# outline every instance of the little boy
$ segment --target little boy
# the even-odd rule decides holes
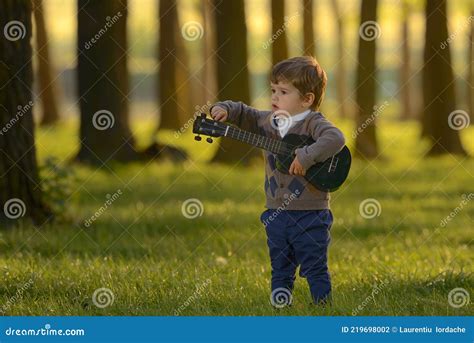
[[[316,189],[304,179],[305,171],[315,163],[323,161],[340,151],[346,143],[343,134],[318,111],[324,96],[327,79],[326,73],[312,56],[290,58],[280,62],[273,67],[271,78],[271,111],[259,111],[240,102],[225,101],[216,103],[211,109],[211,116],[217,121],[227,121],[249,131],[270,137],[280,139],[289,133],[312,136],[315,143],[296,150],[294,159],[287,174],[282,173],[276,169],[274,155],[270,152],[265,153],[265,175],[266,209],[259,218],[265,226],[272,269],[272,291],[271,304],[278,307],[291,304],[291,294],[295,280],[296,268],[300,266],[300,276],[307,279],[314,304],[325,304],[330,300],[331,284],[327,261],[327,254],[330,237],[329,233],[333,220],[329,205],[329,194]]]

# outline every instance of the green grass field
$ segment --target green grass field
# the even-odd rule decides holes
[[[71,186],[72,194],[65,207],[69,222],[36,229],[25,223],[14,229],[0,231],[0,307],[8,315],[360,315],[474,315],[472,301],[459,308],[451,306],[448,301],[449,291],[461,287],[474,297],[473,257],[474,202],[465,204],[446,226],[440,223],[463,202],[462,194],[474,193],[474,161],[456,156],[428,159],[421,158],[429,147],[427,142],[419,143],[417,124],[384,122],[379,128],[380,144],[384,159],[372,162],[355,161],[346,186],[333,194],[332,207],[335,219],[332,232],[329,263],[333,284],[333,307],[323,308],[311,306],[306,280],[297,278],[292,308],[273,309],[269,302],[270,266],[264,229],[258,218],[264,209],[263,168],[260,161],[250,168],[206,164],[217,146],[195,142],[188,131],[177,140],[172,134],[161,134],[160,139],[186,149],[193,159],[179,166],[167,161],[149,164],[113,165],[100,170],[73,165],[77,179]],[[77,122],[70,121],[52,129],[38,129],[37,148],[40,162],[50,155],[55,156],[64,164],[77,150]],[[366,198],[375,198],[380,204],[380,215],[372,219],[364,219],[359,212],[359,204]],[[197,197],[203,204],[203,215],[189,220],[182,213],[183,201]],[[140,146],[147,145],[153,125],[149,120],[133,124]],[[115,301],[104,308],[97,307],[92,300],[95,289],[109,288]],[[88,228],[83,224],[118,190],[122,193]],[[474,156],[474,128],[462,130],[464,145]],[[352,128],[349,122],[339,122],[349,138]]]

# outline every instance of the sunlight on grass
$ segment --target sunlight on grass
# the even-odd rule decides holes
[[[305,279],[297,279],[292,309],[273,310],[269,304],[270,267],[265,234],[258,217],[264,208],[263,173],[261,162],[249,168],[208,164],[218,144],[196,143],[189,130],[177,139],[173,132],[158,134],[158,140],[186,149],[192,160],[179,165],[164,161],[147,164],[111,165],[101,170],[72,164],[78,179],[65,210],[73,221],[36,229],[24,223],[18,228],[0,233],[0,267],[4,282],[0,286],[0,298],[4,304],[31,279],[31,284],[5,312],[14,315],[173,315],[221,315],[350,315],[377,288],[380,292],[356,314],[361,315],[473,315],[472,303],[456,310],[447,303],[447,293],[457,286],[473,292],[473,282],[472,205],[466,206],[443,228],[440,223],[462,200],[462,195],[471,192],[474,161],[456,156],[428,159],[421,158],[429,147],[427,142],[419,143],[417,123],[399,123],[383,120],[379,125],[380,149],[385,159],[369,162],[355,160],[349,179],[342,189],[333,194],[332,210],[336,219],[332,229],[329,266],[332,274],[334,306],[322,309],[309,306],[310,298]],[[77,150],[77,120],[67,120],[57,127],[37,130],[39,161],[52,154],[65,164]],[[133,129],[141,148],[150,142],[154,127],[154,119],[142,119],[133,121]],[[103,309],[96,307],[91,300],[93,292],[100,287],[110,288],[114,295],[114,304]],[[359,214],[359,205],[365,198],[376,198],[381,206],[380,216],[366,220]],[[183,201],[196,197],[203,205],[203,214],[194,219],[185,218],[182,212]],[[83,225],[118,188],[123,194],[87,228]],[[462,131],[464,145],[474,154],[473,128]],[[336,118],[335,122],[343,128],[350,144],[353,124]],[[182,306],[200,286],[203,290],[190,305]]]

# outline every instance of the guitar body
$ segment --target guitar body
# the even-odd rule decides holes
[[[304,178],[317,189],[327,192],[332,192],[338,189],[346,179],[350,170],[351,160],[351,155],[349,150],[345,145],[340,152],[324,161],[312,165],[306,172]],[[281,140],[290,146],[294,146],[295,150],[315,142],[311,137],[302,135],[288,134]],[[295,157],[294,150],[293,153],[287,155],[279,154],[275,154],[276,158],[276,166],[279,171],[288,175],[289,168]]]

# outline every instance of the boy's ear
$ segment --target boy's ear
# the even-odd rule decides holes
[[[303,97],[303,105],[306,107],[308,107],[312,105],[315,99],[315,97],[314,93],[308,92],[310,93],[306,93]]]

